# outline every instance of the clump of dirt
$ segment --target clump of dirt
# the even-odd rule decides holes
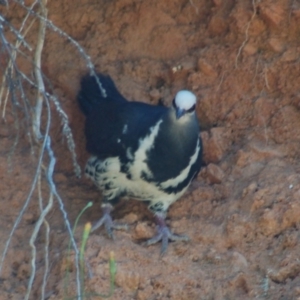
[[[299,34],[300,7],[296,1],[279,0],[247,1],[198,0],[154,1],[121,0],[111,1],[73,1],[48,2],[48,18],[57,26],[67,33],[84,48],[99,71],[110,74],[123,94],[129,99],[156,104],[161,101],[168,106],[178,89],[185,88],[193,90],[199,98],[197,112],[201,124],[204,152],[204,167],[186,194],[169,209],[168,222],[174,232],[188,234],[190,242],[170,244],[167,254],[160,258],[158,244],[145,249],[138,241],[152,235],[154,231],[153,219],[142,203],[124,200],[114,212],[114,218],[130,224],[129,231],[115,231],[115,240],[109,240],[102,229],[89,236],[85,257],[92,276],[86,275],[84,284],[87,296],[91,293],[106,293],[109,289],[109,253],[113,250],[117,265],[116,288],[111,299],[298,299],[300,295],[299,233],[300,205],[300,149],[300,94],[298,81],[300,76],[299,53],[300,49]],[[5,119],[1,121],[0,178],[1,199],[0,238],[2,252],[10,231],[27,197],[35,175],[36,156],[33,148],[22,129],[15,129],[16,116],[9,102]],[[69,118],[70,125],[74,135],[79,162],[83,167],[88,156],[85,150],[83,130],[84,119],[75,100],[81,76],[87,72],[87,62],[72,44],[50,28],[47,33],[43,55],[42,67]],[[101,217],[100,204],[101,195],[89,180],[75,178],[71,159],[61,132],[61,123],[53,107],[51,134],[57,160],[54,179],[72,225],[83,207],[91,200],[96,204],[82,216],[75,236],[79,241],[85,223]],[[40,212],[37,200],[39,196],[35,191],[20,224],[14,233],[1,275],[1,299],[23,299],[32,270],[29,239]],[[51,229],[49,239],[50,268],[46,288],[48,299],[61,299],[65,298],[66,261],[69,237],[58,204],[47,219]],[[45,237],[40,233],[36,243],[37,253],[36,277],[33,284],[34,299],[41,298],[40,290],[44,274],[44,253]],[[9,7],[0,11],[13,25],[18,24],[25,13],[16,3]],[[77,295],[73,266],[68,286],[72,296]],[[47,184],[41,184],[41,191],[47,193]],[[34,41],[34,26],[30,40]]]

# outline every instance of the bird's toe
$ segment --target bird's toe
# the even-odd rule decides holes
[[[167,226],[160,226],[162,227],[158,227],[158,231],[156,235],[150,239],[145,242],[145,245],[148,246],[156,243],[161,241],[162,242],[161,251],[161,255],[163,255],[166,251],[168,247],[169,241],[187,241],[190,239],[185,235],[181,235],[173,234]]]
[[[110,237],[108,238],[114,239],[113,231],[114,229],[119,230],[128,230],[128,226],[125,224],[118,224],[113,221],[112,218],[109,213],[104,213],[104,214],[101,219],[94,224],[92,228],[92,232],[104,225],[105,228],[108,236]]]

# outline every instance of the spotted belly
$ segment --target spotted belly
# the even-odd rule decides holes
[[[128,176],[128,173],[121,172],[121,165],[119,160],[117,157],[113,157],[101,160],[94,156],[88,160],[85,170],[86,175],[91,179],[102,192],[107,201],[112,201],[116,198],[121,197],[126,197],[135,199],[141,201],[145,201],[149,203],[148,207],[152,212],[166,211],[170,205],[185,193],[186,188],[176,193],[167,193],[161,188],[160,184],[145,181],[141,176],[137,176],[136,172],[133,176]]]

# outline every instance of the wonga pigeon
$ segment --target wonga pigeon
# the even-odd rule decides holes
[[[112,229],[120,227],[111,220],[110,212],[121,197],[130,197],[147,203],[150,210],[154,213],[157,224],[157,234],[146,242],[147,246],[162,240],[162,254],[167,248],[168,240],[186,240],[187,237],[173,234],[166,225],[165,220],[168,207],[184,194],[192,180],[198,173],[201,167],[202,149],[201,139],[199,135],[199,125],[195,112],[196,96],[188,90],[179,91],[175,97],[172,107],[156,106],[138,102],[128,101],[120,94],[111,78],[97,73],[97,77],[89,75],[82,78],[80,90],[78,96],[79,105],[86,116],[85,130],[87,151],[92,155],[87,163],[85,172],[94,182],[102,192],[104,198],[102,204],[103,216],[93,227],[93,231],[104,224],[108,235],[112,237]],[[104,90],[100,89],[99,82]]]

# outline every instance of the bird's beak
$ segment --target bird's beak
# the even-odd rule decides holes
[[[184,109],[176,108],[176,119],[178,119],[182,117],[185,113],[186,111]]]

